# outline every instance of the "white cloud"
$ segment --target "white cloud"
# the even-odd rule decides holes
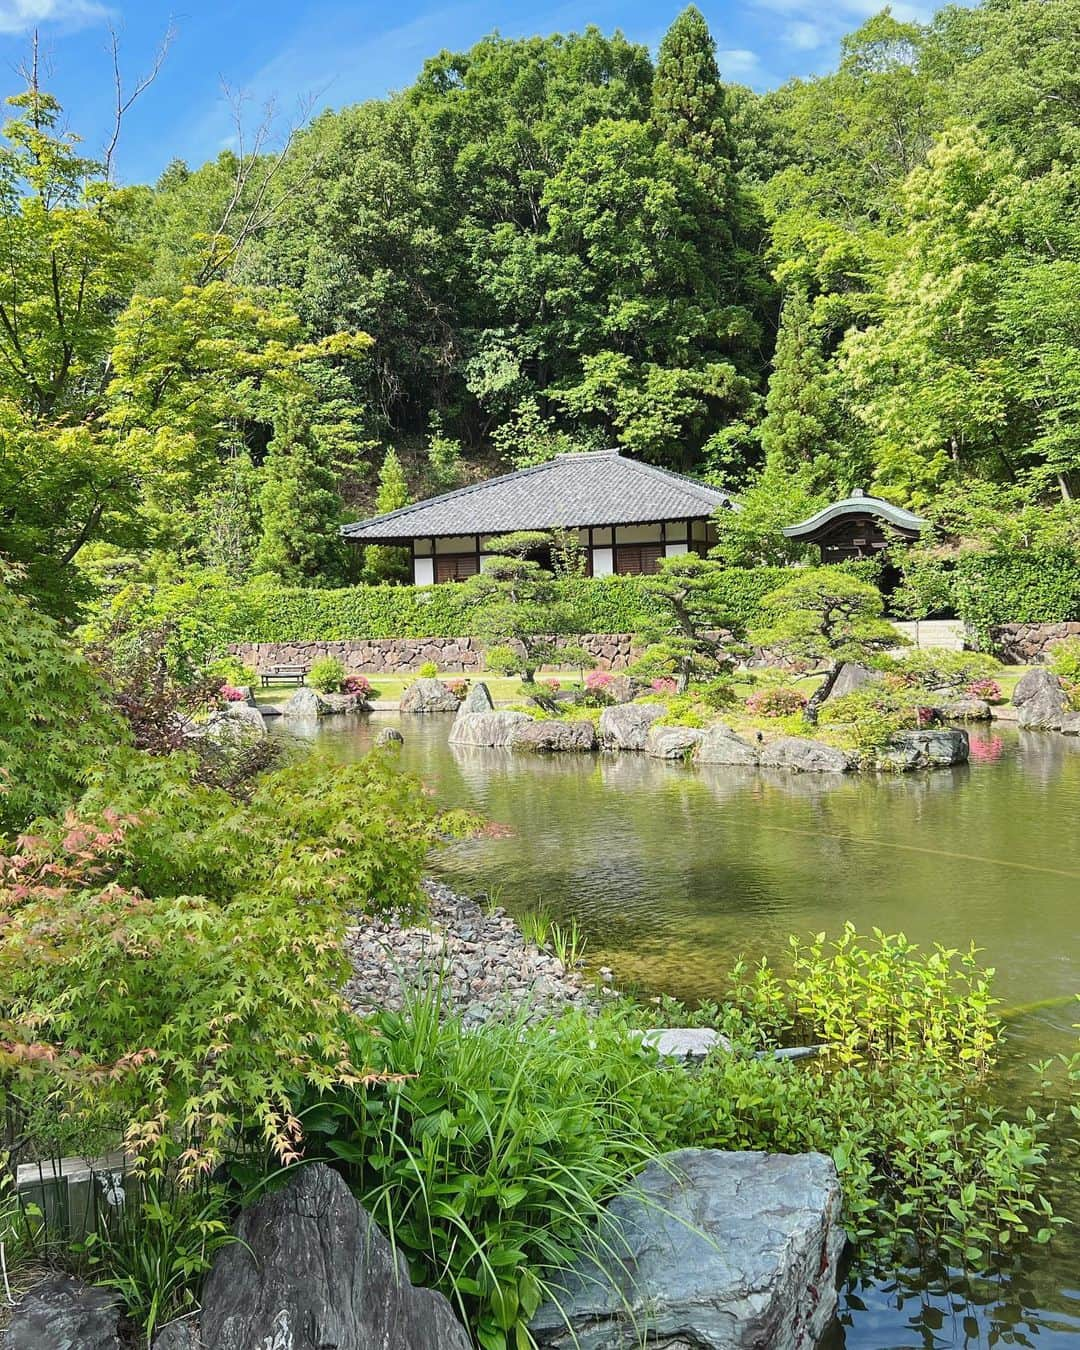
[[[108,16],[109,10],[95,0],[0,0],[0,35],[22,35],[39,25],[58,24],[70,27],[80,27],[99,22]]]
[[[812,51],[824,45],[830,37],[820,23],[804,20],[799,20],[786,25],[783,34],[784,41],[788,46],[801,51]]]
[[[761,63],[757,53],[748,49],[718,49],[716,55],[717,62],[721,76],[726,80],[750,79],[760,73]]]

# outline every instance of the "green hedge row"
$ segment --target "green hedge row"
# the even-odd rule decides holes
[[[461,588],[452,584],[430,587],[360,585],[336,590],[251,588],[243,599],[243,620],[232,641],[242,642],[330,641],[366,638],[470,636],[472,615]],[[635,632],[650,605],[640,577],[614,576],[565,580],[558,583],[577,614],[581,633],[608,633]],[[748,570],[731,569],[725,574],[723,587],[729,612],[744,624],[752,620],[762,597],[781,583],[787,573],[780,567]]]
[[[1010,623],[1038,623],[1080,620],[1080,560],[1075,553],[1063,551],[1002,554],[971,553],[958,559],[952,576],[951,587],[956,613],[971,626],[984,644],[995,627]]]

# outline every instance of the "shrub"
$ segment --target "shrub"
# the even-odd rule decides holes
[[[424,662],[417,668],[417,678],[430,679],[438,678],[438,667],[436,662],[428,660]]]
[[[1002,690],[997,681],[993,679],[985,678],[972,681],[965,688],[965,692],[969,697],[981,699],[992,703],[1002,701]]]
[[[341,692],[345,676],[345,670],[341,661],[336,658],[326,656],[313,662],[308,675],[308,681],[313,688],[321,692]]]
[[[258,683],[258,673],[255,669],[244,664],[238,657],[228,655],[208,662],[203,673],[208,680],[220,680],[233,686],[250,687]]]
[[[614,679],[613,674],[609,671],[594,668],[586,673],[584,680],[585,701],[593,706],[602,706],[610,704],[611,700],[609,689]]]
[[[121,1118],[131,1152],[165,1163],[180,1149],[185,1172],[212,1166],[235,1144],[242,1129],[282,1160],[294,1157],[300,1140],[292,1106],[302,1086],[321,1089],[354,1073],[342,1033],[345,1010],[340,991],[349,968],[341,942],[354,914],[410,911],[418,907],[420,874],[433,844],[472,825],[462,813],[437,813],[417,782],[374,755],[344,767],[309,756],[261,778],[246,803],[192,781],[187,756],[154,759],[132,752],[95,783],[74,818],[0,859],[0,1044],[0,1088],[16,1101],[18,1081],[51,1081],[57,1109],[86,1125]]]
[[[224,683],[219,690],[219,694],[222,699],[227,702],[241,702],[246,700],[246,694],[244,690]]]
[[[917,702],[917,696],[906,686],[876,682],[829,701],[822,707],[820,719],[823,724],[848,728],[848,740],[855,748],[869,752],[886,747],[899,731],[924,725],[927,720]]]
[[[512,648],[506,645],[495,645],[484,648],[484,663],[487,670],[494,674],[509,676],[518,673],[520,666],[520,657]]]
[[[544,689],[551,693],[559,692],[561,688],[561,684],[559,680],[554,678],[545,678],[539,682]]]
[[[21,831],[35,816],[61,811],[76,797],[97,767],[115,750],[130,741],[130,732],[111,701],[109,692],[85,658],[62,636],[55,622],[36,612],[0,579],[0,831]]]
[[[366,699],[372,695],[372,687],[368,679],[363,674],[352,674],[345,677],[341,685],[342,692],[357,697]]]
[[[677,688],[677,681],[672,677],[659,677],[650,681],[650,688],[656,693],[663,695],[674,694]]]
[[[1072,686],[1080,686],[1080,638],[1069,638],[1054,643],[1049,650],[1048,668],[1066,684]]]
[[[650,1156],[683,1147],[829,1152],[838,1166],[844,1191],[846,1225],[866,1257],[910,1257],[913,1242],[955,1263],[983,1261],[990,1250],[1024,1233],[1047,1235],[1053,1221],[1036,1188],[1045,1153],[1038,1117],[1004,1120],[986,1107],[984,1087],[999,1038],[989,977],[973,956],[936,947],[925,954],[900,935],[877,934],[865,942],[848,926],[833,945],[822,935],[793,947],[790,977],[781,977],[766,963],[733,971],[733,1005],[721,1010],[660,1009],[668,1024],[713,1023],[730,1036],[734,1050],[708,1058],[694,1074],[660,1060],[635,1034],[636,1025],[655,1025],[657,1010],[609,1009],[595,1017],[576,1011],[556,1020],[490,1022],[478,1033],[440,1015],[431,1000],[377,1018],[368,1039],[358,1028],[352,1055],[394,1079],[362,1090],[347,1087],[315,1098],[304,1118],[321,1154],[335,1155],[352,1186],[408,1260],[415,1280],[446,1292],[484,1347],[518,1345],[548,1276],[602,1224],[601,1205]],[[808,1040],[827,1044],[829,1050],[804,1064],[754,1057],[754,1052]]]
[[[973,681],[993,678],[1001,669],[1001,663],[987,653],[928,648],[909,651],[887,664],[889,671],[899,676],[909,685],[928,690],[946,689],[959,694]]]
[[[704,683],[695,690],[696,695],[708,708],[718,711],[732,707],[738,702],[738,697],[733,680],[729,677],[718,677]]]
[[[807,697],[800,691],[791,687],[779,686],[757,690],[746,699],[746,708],[752,715],[773,718],[789,716],[803,712],[807,705]]]
[[[469,691],[469,681],[464,678],[457,678],[444,681],[446,688],[460,700],[464,700]]]

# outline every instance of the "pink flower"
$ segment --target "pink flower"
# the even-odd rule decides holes
[[[650,686],[653,691],[660,694],[674,694],[677,690],[677,682],[674,678],[668,677],[660,677],[651,681]]]
[[[247,696],[246,692],[239,688],[226,684],[221,686],[219,691],[220,697],[229,702],[235,702],[244,701]]]
[[[969,697],[981,699],[990,702],[999,702],[1003,694],[997,681],[991,678],[976,679],[968,684],[965,691]]]
[[[613,677],[609,671],[595,669],[589,671],[585,677],[585,688],[591,692],[603,691],[611,684]]]
[[[371,684],[364,675],[349,675],[342,682],[342,692],[359,697],[367,697],[371,691]]]

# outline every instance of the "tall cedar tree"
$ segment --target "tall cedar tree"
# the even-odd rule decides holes
[[[375,502],[376,513],[380,515],[408,506],[412,499],[399,457],[392,447],[385,454],[379,474],[379,482]],[[365,573],[368,579],[375,582],[409,582],[411,578],[408,550],[378,545],[371,545],[365,551]]]
[[[728,118],[727,97],[722,84],[715,56],[715,43],[700,11],[691,4],[675,19],[661,43],[653,84],[652,103],[652,120],[665,140],[674,147],[685,151],[701,163],[730,166],[734,157]]]
[[[305,414],[290,408],[284,415],[270,445],[264,469],[264,482],[261,493],[262,534],[255,560],[255,571],[272,574],[287,585],[332,585],[342,580],[343,549],[338,531],[342,509],[337,472],[316,440]]]

